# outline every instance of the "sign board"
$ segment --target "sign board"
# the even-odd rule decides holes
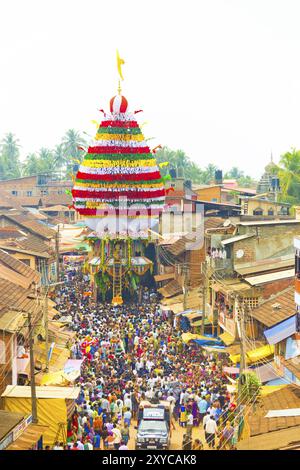
[[[13,441],[15,441],[22,433],[28,426],[32,421],[32,415],[31,415],[25,419],[22,420],[13,430]]]
[[[84,262],[85,258],[84,256],[80,255],[67,255],[63,256],[63,262],[64,264],[71,263],[79,263]]]
[[[6,436],[0,443],[0,450],[3,450],[7,448],[13,441],[13,432],[12,432]]]
[[[160,420],[164,420],[165,411],[164,408],[144,408],[143,413],[143,419]]]

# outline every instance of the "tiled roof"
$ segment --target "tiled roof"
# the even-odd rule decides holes
[[[0,293],[1,303],[6,307],[13,310],[23,310],[26,312],[31,310],[33,306],[33,302],[36,302],[31,297],[31,291],[20,286],[12,282],[5,279],[0,278]]]
[[[32,282],[38,282],[40,278],[39,274],[35,271],[25,264],[4,252],[1,248],[0,250],[0,265],[2,265],[7,268],[25,277],[31,281]],[[1,295],[0,298],[1,300]]]
[[[218,217],[209,217],[204,219],[204,226],[205,230],[215,228],[222,227],[226,219]]]
[[[287,319],[295,314],[294,286],[291,286],[276,295],[262,304],[258,307],[249,312],[250,316],[257,320],[268,327],[271,327]],[[276,304],[281,308],[276,308]]]
[[[16,227],[12,226],[7,226],[5,227],[1,227],[0,230],[0,240],[5,239],[13,238],[15,239],[24,237],[24,233],[20,233],[22,232]]]
[[[18,244],[20,248],[25,250],[29,250],[41,253],[49,252],[49,247],[47,243],[46,243],[38,237],[34,235],[30,234],[28,234],[28,236],[22,240],[18,241]]]
[[[50,212],[48,213],[55,212],[69,212],[69,210],[74,211],[72,212],[76,211],[74,209],[70,209],[66,206],[61,205],[63,204],[57,204],[59,205],[50,206],[43,208],[40,209],[41,212]]]
[[[46,242],[45,242],[39,237],[30,233],[25,234],[22,230],[15,227],[5,227],[0,229],[0,248],[5,249],[6,248],[11,251],[15,248],[16,252],[18,249],[38,254],[49,255],[51,250]]]
[[[12,196],[9,200],[10,202],[14,202],[14,199],[18,205],[21,206],[39,206],[41,203],[41,197],[37,196]]]
[[[177,282],[178,281],[174,280],[170,282],[167,285],[157,290],[165,297],[171,297],[178,294],[181,294],[183,291],[181,287]]]
[[[184,251],[192,249],[199,249],[202,247],[203,235],[203,227],[199,227],[198,229],[186,235],[181,237],[174,243],[165,245],[164,249],[171,253],[172,255],[177,256],[181,255]]]
[[[64,193],[62,194],[51,194],[46,196],[42,196],[41,199],[42,199],[43,207],[58,205],[64,205],[69,206],[67,205],[72,205],[72,196]]]
[[[251,436],[267,433],[278,430],[300,425],[300,416],[294,417],[283,417],[265,418],[265,416],[269,410],[276,410],[300,408],[300,387],[293,385],[289,385],[260,399],[262,403],[256,413],[250,416],[248,421],[250,428]]]
[[[15,215],[5,214],[1,214],[1,217],[5,217],[14,223],[28,230],[33,233],[48,239],[55,237],[55,231],[44,224],[35,219],[34,214],[21,214]]]

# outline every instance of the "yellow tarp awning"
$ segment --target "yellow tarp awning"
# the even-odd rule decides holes
[[[65,373],[64,370],[61,370],[56,372],[45,374],[41,377],[40,385],[54,385],[52,386],[58,385],[65,386],[72,382],[74,382],[80,375],[80,371],[74,371],[70,373]]]
[[[220,333],[219,337],[224,343],[227,346],[229,346],[234,343],[235,338],[230,334],[226,332],[225,332],[221,334]]]
[[[289,384],[285,384],[281,385],[266,385],[261,387],[261,395],[264,396],[268,395],[269,394],[277,391],[287,386]]]
[[[182,339],[184,343],[187,343],[193,340],[197,340],[195,339],[201,340],[218,341],[217,338],[204,336],[203,335],[188,333],[183,333],[182,335]]]
[[[37,412],[39,424],[48,428],[44,432],[44,445],[53,445],[55,440],[59,425],[58,423],[64,423],[66,431],[67,425],[67,407],[65,399],[41,399],[37,398]],[[31,398],[14,398],[4,397],[4,409],[13,412],[19,412],[31,414]]]
[[[251,364],[268,357],[274,354],[274,345],[266,345],[261,347],[247,352],[246,354],[247,362]],[[237,355],[230,355],[230,360],[235,364],[240,362],[240,354],[235,354]]]
[[[289,384],[285,384],[281,385],[266,385],[261,387],[261,396],[264,397],[283,388],[287,386]],[[231,393],[235,393],[237,390],[237,385],[234,384],[230,385],[227,384],[226,386],[228,391]]]

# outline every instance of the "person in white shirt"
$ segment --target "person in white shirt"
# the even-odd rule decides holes
[[[153,391],[152,389],[148,389],[145,393],[145,397],[150,400],[153,398]]]
[[[205,428],[206,438],[208,446],[214,448],[215,446],[215,438],[218,431],[218,428],[214,418],[211,416],[210,415],[205,424]]]
[[[167,400],[170,404],[171,414],[172,417],[173,414],[175,403],[176,402],[175,397],[174,397],[172,392],[168,394]]]
[[[192,435],[193,423],[193,414],[190,412],[187,417],[187,433],[188,435]]]
[[[126,444],[122,443],[121,442],[121,447],[120,445],[119,450],[129,450]]]
[[[118,427],[118,426],[113,429],[112,430],[114,437],[114,442],[113,440],[115,450],[118,450],[120,446],[122,438],[122,435],[120,430]]]
[[[80,441],[82,440],[78,440],[77,443],[77,448],[80,450],[84,450],[84,444]]]
[[[124,395],[124,408],[126,408],[130,410],[132,410],[132,402],[130,397],[131,396],[127,394],[129,396],[126,396],[126,399]]]

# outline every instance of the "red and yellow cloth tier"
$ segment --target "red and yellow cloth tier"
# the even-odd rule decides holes
[[[102,121],[96,135],[87,152],[77,174],[74,186],[72,191],[74,207],[80,214],[90,217],[101,216],[114,211],[116,215],[124,210],[124,203],[128,209],[142,210],[145,215],[159,215],[163,208],[165,197],[165,190],[163,181],[155,159],[149,148],[139,127],[132,114],[115,112],[111,114],[108,119]],[[123,201],[120,208],[120,197]]]

